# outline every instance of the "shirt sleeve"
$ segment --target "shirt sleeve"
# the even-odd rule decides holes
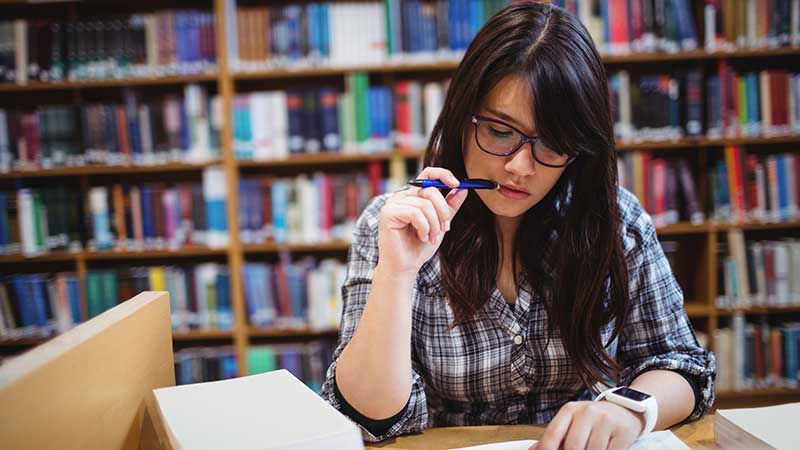
[[[348,410],[336,395],[335,376],[338,358],[354,334],[366,304],[370,291],[373,272],[378,260],[377,236],[378,232],[378,214],[387,196],[385,195],[372,200],[357,222],[352,244],[348,255],[347,274],[342,288],[343,310],[340,325],[340,337],[322,387],[321,396],[339,411],[346,414]],[[375,435],[368,428],[369,422],[360,423],[359,419],[366,418],[361,414],[348,416],[360,427],[364,440],[374,442],[386,439],[401,434],[419,431],[427,425],[428,417],[426,400],[422,378],[412,363],[412,386],[410,398],[404,410],[398,413],[396,422],[379,435]]]
[[[694,410],[686,420],[690,421],[702,417],[712,405],[715,397],[713,383],[716,373],[714,355],[699,344],[683,307],[683,293],[676,280],[659,243],[651,220],[634,198],[633,212],[622,212],[633,216],[623,235],[629,278],[630,311],[619,338],[618,358],[623,368],[620,382],[627,386],[640,374],[648,370],[661,369],[679,372],[692,378],[698,383]]]

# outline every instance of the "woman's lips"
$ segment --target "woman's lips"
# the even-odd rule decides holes
[[[516,188],[504,185],[500,185],[498,192],[502,195],[508,198],[516,200],[521,200],[526,198],[530,196],[528,192],[523,190],[519,190]]]

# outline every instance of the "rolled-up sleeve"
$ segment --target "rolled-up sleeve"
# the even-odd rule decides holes
[[[628,385],[640,374],[648,370],[661,369],[675,371],[690,377],[697,382],[699,398],[696,398],[695,407],[687,420],[699,419],[709,410],[715,398],[713,382],[716,372],[714,355],[700,345],[683,307],[683,293],[674,276],[657,238],[651,219],[641,208],[635,199],[628,198],[629,205],[622,207],[627,224],[623,237],[629,276],[630,310],[619,339],[618,358],[623,368],[620,381],[624,385]]]
[[[346,278],[342,287],[343,311],[340,323],[340,333],[339,342],[334,352],[331,365],[328,369],[321,393],[322,397],[338,410],[344,412],[343,407],[336,394],[335,385],[335,376],[338,359],[355,332],[369,296],[373,272],[378,260],[378,249],[377,240],[379,211],[388,196],[384,195],[373,199],[357,221],[353,237],[353,242],[349,251]],[[383,440],[401,434],[419,431],[427,425],[428,416],[423,381],[416,369],[416,365],[412,364],[413,369],[411,394],[407,406],[396,422],[383,433],[377,436],[372,433],[355,417],[349,417],[360,427],[364,440],[372,442]]]

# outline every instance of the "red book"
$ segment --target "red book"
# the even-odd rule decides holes
[[[277,302],[276,306],[279,312],[279,316],[290,318],[293,316],[293,311],[290,298],[290,293],[288,283],[288,278],[286,272],[286,267],[285,258],[281,257],[279,262],[276,264],[274,272],[275,276],[277,297]]]
[[[643,181],[644,192],[640,200],[645,211],[652,212],[655,205],[651,200],[651,187],[647,180],[651,179],[652,171],[651,173],[652,168],[651,157],[650,153],[646,152],[641,152],[641,172],[640,176]]]
[[[118,147],[121,154],[126,155],[126,159],[130,157],[130,144],[128,134],[128,126],[125,114],[125,109],[123,105],[117,105],[114,110],[115,116],[115,121],[117,133]]]
[[[610,0],[608,10],[610,25],[610,51],[613,53],[624,53],[630,51],[629,40],[628,22],[629,18],[628,11],[628,0]]]
[[[400,81],[395,84],[395,113],[396,129],[398,136],[398,145],[402,148],[406,148],[410,147],[411,123],[411,113],[408,100],[409,82],[405,81]]]
[[[22,118],[22,126],[24,139],[26,146],[27,154],[23,159],[23,155],[20,155],[20,159],[31,164],[38,165],[41,163],[40,158],[40,131],[38,114],[34,112],[35,113],[25,113]]]
[[[797,205],[797,214],[800,215],[800,155],[795,153],[793,154],[795,173],[795,181],[796,195],[795,197]]]
[[[745,215],[746,209],[745,201],[744,180],[742,162],[742,153],[740,149],[737,145],[732,146],[733,163],[735,172],[734,172],[736,188],[737,217],[739,222],[744,222],[746,219]]]
[[[763,347],[763,340],[761,328],[760,326],[753,327],[754,335],[754,350],[755,368],[756,380],[764,380],[765,376],[764,360]]]
[[[780,126],[789,126],[788,113],[788,102],[789,100],[787,91],[788,75],[787,71],[774,71],[770,73],[770,90],[772,102],[772,117],[773,125]],[[774,89],[774,95],[772,94]]]
[[[359,206],[359,185],[355,180],[349,179],[345,187],[346,220],[355,222],[358,218],[360,209]]]
[[[181,183],[178,188],[179,190],[179,198],[181,222],[180,226],[185,234],[180,245],[189,245],[191,241],[191,234],[194,227],[193,224],[192,197],[191,188],[188,183]]]
[[[381,162],[377,161],[370,161],[367,168],[368,170],[368,176],[370,187],[370,196],[374,197],[382,194],[382,183],[383,179],[382,172],[382,166]]]
[[[666,197],[665,193],[666,187],[666,162],[662,159],[654,159],[652,162],[653,169],[652,178],[652,197],[654,200],[654,209],[653,212],[657,227],[663,225],[664,215],[666,211]]]
[[[641,45],[641,41],[644,31],[644,19],[642,9],[642,1],[632,1],[629,3],[630,11],[630,32],[633,40]]]
[[[783,346],[780,331],[777,327],[770,330],[770,341],[772,365],[773,374],[775,381],[782,380],[783,378],[783,357],[782,350]]]

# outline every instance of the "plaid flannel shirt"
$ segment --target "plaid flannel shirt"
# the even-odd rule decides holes
[[[458,426],[492,424],[548,423],[566,401],[592,399],[592,394],[580,380],[560,338],[555,334],[547,345],[548,318],[541,297],[531,291],[530,285],[521,277],[515,307],[506,303],[496,288],[485,306],[465,325],[451,328],[454,317],[440,284],[438,255],[420,267],[413,293],[412,331],[411,335],[413,382],[410,399],[399,420],[382,435],[375,436],[361,425],[364,440],[375,441],[433,426]],[[697,381],[701,395],[689,420],[697,419],[707,412],[714,400],[715,361],[713,355],[699,345],[683,307],[683,294],[673,275],[659,243],[650,217],[631,193],[619,188],[618,199],[623,245],[629,272],[630,311],[620,336],[609,346],[609,353],[615,356],[622,366],[620,385],[629,385],[642,371],[662,369],[679,371]],[[380,210],[390,193],[372,200],[358,220],[348,260],[347,276],[342,289],[344,305],[340,328],[340,339],[322,389],[322,397],[341,411],[342,406],[334,393],[334,378],[338,357],[355,332],[370,292],[372,273],[378,261],[378,220]],[[610,323],[602,332],[603,342],[607,342],[614,326]]]

